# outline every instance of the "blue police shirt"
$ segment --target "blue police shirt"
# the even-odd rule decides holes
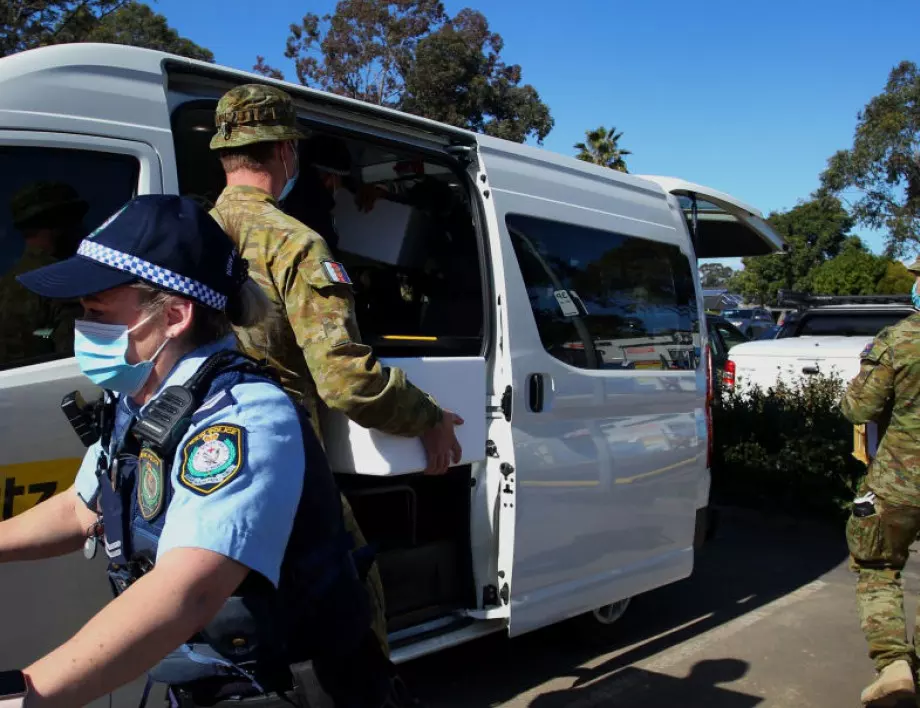
[[[282,561],[300,499],[306,463],[298,414],[292,402],[279,387],[259,381],[236,385],[204,402],[176,451],[169,477],[173,491],[157,550],[157,559],[173,548],[188,547],[211,550],[233,559],[264,576],[277,587]],[[233,337],[194,350],[178,361],[156,393],[169,386],[185,384],[211,354],[224,349],[235,349]],[[95,510],[99,489],[96,468],[101,448],[98,442],[88,449],[75,480],[76,491],[87,506]],[[139,410],[129,396],[118,395],[113,445]]]

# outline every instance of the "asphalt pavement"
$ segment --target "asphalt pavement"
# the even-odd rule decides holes
[[[767,708],[840,708],[860,706],[859,693],[874,677],[858,622],[854,596],[855,578],[846,567],[846,548],[842,531],[818,524],[763,517],[758,514],[726,510],[721,527],[689,579],[636,599],[621,620],[613,638],[601,645],[588,645],[572,625],[561,625],[513,639],[492,637],[405,665],[404,670],[419,694],[432,706],[475,708],[489,706],[524,708],[594,707]],[[907,569],[908,617],[913,617],[919,566],[913,557]]]
[[[635,599],[609,639],[591,643],[568,623],[512,639],[492,636],[402,666],[407,678],[431,708],[504,706],[518,708],[601,707],[686,708],[858,708],[860,691],[874,677],[857,620],[853,576],[847,569],[843,531],[816,524],[768,519],[755,514],[727,511],[714,540],[699,559],[693,577]],[[97,559],[90,564],[77,556],[45,562],[4,566],[0,573],[0,607],[5,608],[0,646],[0,667],[15,667],[36,658],[73,634],[107,599],[103,564]],[[93,706],[136,707],[141,680]],[[916,558],[912,558],[906,573],[909,592],[920,585]],[[915,599],[908,601],[908,616],[913,618]]]

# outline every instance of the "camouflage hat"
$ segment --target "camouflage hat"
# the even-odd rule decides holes
[[[10,203],[13,225],[18,229],[25,228],[33,223],[66,215],[76,221],[82,218],[88,210],[89,204],[82,199],[73,187],[67,183],[39,181],[32,183],[21,189],[12,196]]]
[[[908,267],[907,265],[907,270],[912,272],[916,274],[920,274],[920,257],[917,257]]]
[[[246,84],[228,91],[218,102],[215,113],[215,123],[217,130],[210,143],[211,150],[240,147],[259,142],[297,140],[305,137],[298,126],[294,107],[289,95],[278,88],[260,84]]]

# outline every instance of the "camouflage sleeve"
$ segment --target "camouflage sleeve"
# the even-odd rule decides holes
[[[411,383],[403,370],[395,367],[385,368],[376,358],[371,348],[361,342],[355,316],[354,301],[350,283],[336,282],[337,264],[323,241],[311,239],[308,248],[301,249],[294,261],[284,266],[283,272],[274,274],[283,298],[286,312],[320,397],[330,409],[342,412],[361,426],[399,436],[416,437],[441,421],[442,411],[434,399]]]
[[[850,381],[841,403],[841,409],[845,417],[852,423],[857,425],[876,420],[882,417],[893,398],[894,388],[894,369],[893,356],[887,331],[882,331],[860,355],[860,373]]]

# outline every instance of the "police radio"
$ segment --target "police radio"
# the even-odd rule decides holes
[[[85,447],[89,447],[97,441],[100,435],[95,418],[95,405],[88,405],[79,391],[74,391],[63,398],[61,405],[62,410],[79,438]]]

